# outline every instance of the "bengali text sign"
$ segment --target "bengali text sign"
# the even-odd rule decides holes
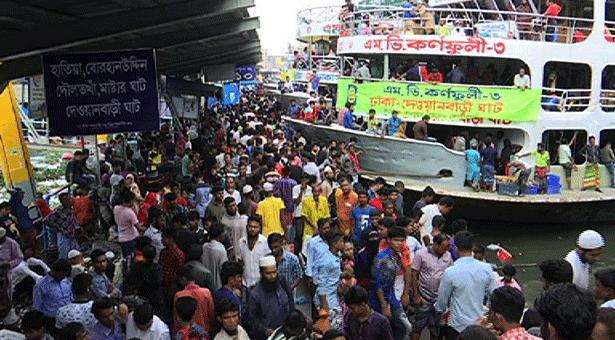
[[[154,50],[130,50],[98,53],[64,54],[43,56],[43,64],[46,101],[51,135],[62,136],[88,135],[109,133],[158,130],[160,125],[159,118],[159,102],[155,56]]]
[[[378,114],[389,114],[394,110],[400,112],[400,116],[407,118],[419,118],[426,114],[437,120],[461,120],[471,118],[479,118],[494,119],[513,122],[531,122],[537,120],[540,109],[540,90],[530,89],[525,91],[515,88],[451,85],[436,85],[424,83],[407,83],[387,81],[357,83],[354,79],[344,78],[338,82],[338,106],[342,107],[348,102],[354,104],[357,112],[367,113],[370,108],[375,108]]]

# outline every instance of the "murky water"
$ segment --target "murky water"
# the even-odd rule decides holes
[[[522,286],[526,295],[527,304],[531,304],[542,289],[541,274],[536,264],[546,259],[553,258],[564,258],[570,250],[575,248],[577,238],[579,233],[586,229],[591,228],[603,234],[607,242],[607,248],[602,260],[593,267],[593,271],[609,266],[615,266],[615,226],[590,226],[586,227],[574,225],[564,226],[516,225],[494,224],[487,225],[482,221],[474,224],[470,223],[470,231],[478,234],[477,238],[482,244],[499,243],[509,251],[514,257],[511,263],[518,266],[516,278]],[[486,256],[488,261],[499,264],[494,252],[486,251]]]

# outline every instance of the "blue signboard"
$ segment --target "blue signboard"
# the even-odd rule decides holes
[[[257,89],[257,82],[255,81],[244,81],[240,82],[240,90],[243,91],[256,91]]]
[[[238,66],[236,69],[236,80],[237,82],[241,82],[248,81],[248,82],[256,80],[257,76],[256,66],[254,65],[248,65],[244,66]]]
[[[91,53],[47,55],[43,57],[43,65],[46,101],[49,121],[50,135],[59,136],[70,136],[125,132],[159,130],[159,103],[155,55],[154,50],[128,50],[99,53]]]
[[[223,92],[224,90],[224,95],[222,103],[223,106],[227,106],[238,105],[240,102],[241,94],[239,86],[237,83],[229,83],[224,85]]]
[[[210,110],[215,106],[219,104],[219,101],[215,96],[211,96],[207,98],[207,108]]]

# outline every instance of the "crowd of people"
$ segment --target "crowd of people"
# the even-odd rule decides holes
[[[31,222],[18,189],[10,202],[0,204],[0,311],[4,317],[0,338],[37,340],[198,339],[276,340],[289,339],[419,339],[422,333],[429,333],[432,339],[612,339],[615,329],[615,268],[596,272],[595,296],[590,290],[591,267],[603,255],[606,244],[602,235],[589,229],[579,236],[576,248],[563,259],[547,260],[539,264],[546,287],[533,306],[524,298],[523,287],[514,277],[516,269],[508,263],[499,272],[484,260],[484,252],[465,220],[449,218],[456,202],[450,197],[437,198],[429,186],[417,202],[408,201],[402,181],[389,185],[381,176],[370,182],[360,181],[361,157],[356,140],[315,143],[298,131],[290,131],[280,124],[282,114],[297,115],[301,108],[283,108],[276,99],[247,92],[237,107],[213,109],[191,124],[127,138],[118,134],[104,150],[98,179],[88,167],[88,152],[78,151],[66,169],[71,188],[60,194],[60,205],[52,210],[40,196],[36,203],[45,217],[41,226]],[[427,116],[415,133],[426,133]],[[43,234],[42,248],[36,234]],[[605,301],[599,310],[596,299]],[[400,127],[388,121],[391,130]]]
[[[515,22],[515,27],[509,27],[505,35],[497,38],[514,38],[528,40],[561,41],[560,35],[567,30],[560,28],[570,25],[562,19],[558,19],[563,8],[562,2],[556,0],[546,1],[543,12],[535,14],[534,5],[530,4],[530,0],[515,1],[502,6],[498,3],[488,4],[477,2],[478,9],[487,11],[481,15],[466,11],[467,7],[451,8],[434,10],[427,1],[415,0],[408,0],[399,9],[389,8],[378,9],[367,11],[357,11],[356,7],[351,0],[347,0],[341,9],[339,16],[341,27],[340,36],[397,34],[450,36],[455,37],[479,36],[484,33],[480,30],[480,20],[485,20],[483,16],[490,20],[509,20]],[[582,24],[575,28],[574,42],[584,41],[591,29]],[[497,10],[507,12],[498,15]]]

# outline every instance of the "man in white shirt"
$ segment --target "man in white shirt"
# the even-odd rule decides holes
[[[576,168],[574,160],[572,157],[571,145],[574,144],[577,136],[577,131],[569,142],[567,138],[562,138],[560,142],[560,146],[558,148],[558,164],[564,168],[565,175],[568,189],[571,190],[572,188],[571,175],[572,177],[572,170]]]
[[[229,248],[229,254],[234,255],[235,251],[234,249],[238,248],[240,239],[246,236],[247,216],[245,215],[239,215],[237,207],[237,203],[233,197],[225,197],[224,202],[226,212],[220,221],[225,228],[225,232],[231,244],[232,250]]]
[[[424,246],[431,244],[432,234],[434,228],[432,222],[434,217],[438,215],[445,215],[449,213],[453,208],[454,200],[450,197],[443,197],[438,204],[431,204],[426,206],[421,209],[423,214],[419,222],[420,227],[419,228],[421,240]]]
[[[162,229],[166,227],[167,223],[165,213],[161,209],[156,207],[156,208],[150,210],[148,218],[150,223],[150,225],[143,234],[147,237],[151,240],[152,247],[153,245],[156,250],[156,260],[158,259],[161,251],[165,247],[162,243]]]
[[[589,285],[589,276],[591,265],[599,261],[604,253],[605,242],[603,236],[599,233],[593,230],[585,230],[579,235],[577,243],[577,248],[569,252],[565,259],[567,261],[571,264],[573,271],[573,283],[582,289],[588,289]]]
[[[309,154],[307,155],[306,156],[307,160],[307,164],[303,166],[303,171],[308,174],[317,178],[315,184],[319,184],[321,183],[321,179],[320,170],[318,166],[315,162],[314,156],[310,154]]]
[[[239,246],[236,250],[236,259],[243,264],[244,268],[243,275],[243,284],[249,288],[257,284],[260,279],[260,273],[259,260],[271,252],[268,246],[267,238],[261,234],[262,228],[262,218],[258,215],[248,217],[247,236],[241,238],[239,242]]]
[[[305,198],[312,196],[312,187],[309,185],[310,177],[307,173],[303,173],[301,179],[301,183],[296,185],[292,189],[292,198],[295,204],[293,228],[289,234],[288,241],[295,244],[298,250],[303,246],[304,223],[305,223],[302,213],[303,202]]]
[[[522,90],[529,89],[531,85],[530,76],[526,74],[525,68],[521,67],[518,74],[514,76],[514,85],[516,88],[520,88]]]
[[[222,284],[220,274],[222,264],[228,260],[227,250],[222,243],[225,237],[224,225],[217,223],[210,227],[209,234],[211,240],[203,245],[203,252],[201,257],[201,261],[206,268],[211,272],[212,278],[212,292],[222,287]]]
[[[137,338],[143,340],[171,340],[168,326],[153,314],[153,307],[147,302],[137,306],[133,312],[128,315],[126,323],[126,339]]]

